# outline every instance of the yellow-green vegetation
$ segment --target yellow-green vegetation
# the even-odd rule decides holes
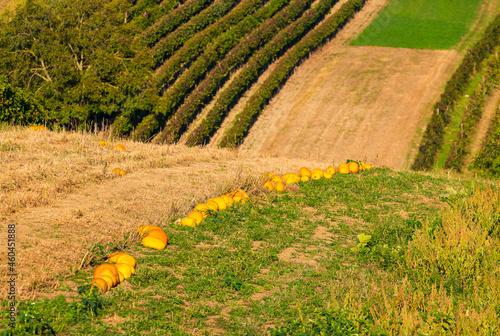
[[[497,289],[500,284],[497,268],[500,260],[499,234],[500,192],[487,181],[469,181],[444,175],[433,175],[414,172],[395,172],[387,169],[376,168],[357,174],[335,174],[329,179],[324,178],[295,183],[293,188],[280,193],[254,191],[247,202],[207,217],[196,228],[176,225],[174,218],[159,225],[169,236],[169,247],[160,251],[143,249],[139,240],[130,242],[124,250],[135,257],[141,267],[122,285],[102,295],[90,291],[84,286],[92,277],[92,269],[81,270],[70,280],[82,285],[80,297],[68,302],[61,296],[57,298],[22,302],[17,327],[13,334],[50,332],[101,335],[112,333],[176,335],[202,334],[249,335],[314,335],[321,331],[325,335],[494,335],[499,333],[500,295]],[[2,327],[8,315],[2,310]]]
[[[457,1],[439,0],[390,0],[388,6],[383,9],[378,16],[352,44],[357,45],[365,45],[395,47],[425,49],[448,49],[458,45],[464,36],[468,33],[476,18],[480,7],[484,0],[461,0]]]

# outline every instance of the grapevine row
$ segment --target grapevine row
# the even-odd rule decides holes
[[[196,34],[191,38],[161,66],[157,75],[157,80],[159,87],[164,83],[168,83],[172,81],[179,69],[183,64],[187,63],[201,52],[211,42],[217,37],[242,20],[266,2],[259,0],[243,0],[238,6],[220,20],[215,23],[204,30]]]
[[[179,78],[165,93],[160,99],[155,107],[152,114],[146,117],[137,127],[132,133],[132,137],[137,140],[148,140],[153,135],[158,132],[159,128],[181,102],[184,98],[207,72],[233,48],[239,41],[242,38],[271,17],[289,3],[289,0],[271,0],[267,6],[263,7],[250,16],[249,16],[216,39],[191,66],[187,71],[182,74]]]
[[[239,0],[221,0],[215,2],[189,21],[178,28],[173,32],[160,40],[153,49],[153,57],[156,68],[163,63],[165,59],[169,57],[190,38],[199,31],[210,25],[225,15],[237,4]]]
[[[131,9],[130,16],[141,29],[145,30],[152,25],[158,20],[162,17],[170,12],[176,7],[182,4],[184,0],[180,1],[174,0],[138,0],[135,4]]]
[[[221,147],[233,147],[239,144],[244,138],[265,104],[277,93],[279,89],[291,74],[295,67],[313,51],[337,33],[354,15],[357,11],[361,9],[367,0],[350,0],[316,29],[311,32],[300,41],[278,62],[276,67],[258,90],[251,97],[241,113],[237,115],[235,121],[232,125],[225,133],[219,145]]]
[[[476,126],[481,118],[487,99],[493,91],[493,88],[497,86],[500,74],[499,63],[495,57],[488,64],[484,80],[476,89],[472,95],[463,115],[461,129],[457,134],[457,138],[453,143],[445,165],[445,169],[454,169],[459,172],[462,171],[465,158],[469,152],[469,147],[471,139],[475,131]]]
[[[144,33],[142,37],[142,42],[146,47],[151,47],[159,41],[163,37],[173,31],[183,23],[188,21],[193,16],[210,5],[213,0],[190,0],[185,3],[174,10],[167,15],[164,16]]]
[[[203,107],[214,95],[220,86],[228,79],[230,74],[236,67],[240,66],[257,50],[269,41],[281,30],[287,27],[291,22],[304,13],[313,0],[296,0],[273,18],[267,21],[259,28],[250,34],[237,45],[231,51],[220,63],[209,72],[205,78],[196,88],[192,94],[188,97],[184,103],[168,121],[165,128],[155,137],[155,141],[171,143],[175,142],[179,139],[180,135]]]
[[[256,81],[259,76],[275,58],[282,54],[317,24],[321,21],[338,0],[322,0],[320,3],[309,11],[298,20],[282,31],[265,46],[254,55],[248,62],[227,88],[222,92],[220,97],[199,126],[193,132],[188,138],[187,143],[190,146],[203,144],[214,134],[226,116],[230,109],[247,89]]]
[[[178,71],[182,64],[187,62],[203,51],[206,46],[218,36],[228,29],[244,19],[248,15],[265,3],[265,1],[259,0],[243,0],[230,12],[220,20],[195,35],[186,42],[159,70],[155,82],[161,83],[168,82],[170,78],[174,78],[174,73]],[[143,114],[153,109],[152,103],[156,104],[157,97],[152,99],[156,94],[148,91],[132,101],[124,112],[114,120],[112,127],[114,131],[117,135],[124,135],[129,134],[133,127],[144,118],[139,114]],[[143,99],[143,95],[147,95],[147,99]],[[147,104],[144,102],[152,102]]]
[[[499,158],[500,148],[500,100],[497,103],[497,108],[493,119],[488,130],[483,147],[474,159],[472,163],[472,167],[488,173],[495,176],[500,176],[500,162]]]
[[[468,52],[446,86],[444,92],[441,96],[440,101],[435,104],[433,114],[425,132],[417,155],[412,166],[412,170],[423,170],[430,169],[434,164],[437,154],[442,147],[445,128],[449,123],[451,119],[451,113],[456,103],[463,95],[465,91],[470,84],[471,80],[483,61],[489,56],[500,43],[500,15],[498,15],[487,28],[481,40],[476,43]]]

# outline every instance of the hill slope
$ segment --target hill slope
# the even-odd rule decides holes
[[[13,335],[33,334],[33,330],[56,330],[56,334],[249,335],[281,335],[266,329],[290,325],[289,318],[309,324],[325,313],[337,331],[358,330],[357,335],[389,334],[400,335],[409,329],[428,334],[496,335],[500,297],[497,290],[500,280],[495,273],[500,255],[496,221],[499,193],[490,189],[494,184],[477,180],[469,181],[451,174],[428,174],[417,172],[400,172],[377,168],[357,174],[336,174],[330,179],[312,180],[292,186],[282,194],[252,187],[255,176],[267,170],[278,172],[296,171],[301,165],[316,166],[314,162],[238,155],[235,151],[191,148],[124,142],[127,152],[112,151],[96,143],[104,136],[30,131],[23,129],[4,129],[0,132],[1,188],[12,175],[18,177],[9,194],[0,194],[1,224],[16,222],[17,261],[20,317]],[[137,260],[136,274],[105,293],[91,295],[88,291],[95,267],[115,250],[127,252]],[[208,217],[197,227],[178,226],[174,219],[185,215],[195,203],[235,186],[241,186],[251,194],[249,201]],[[168,235],[170,244],[163,250],[146,249],[134,233],[139,224],[158,224]],[[116,165],[130,172],[118,178],[109,171]],[[36,205],[32,192],[46,189],[45,197]],[[0,328],[6,329],[7,308],[0,311]],[[298,325],[286,335],[300,335]],[[25,301],[26,294],[36,295],[37,299]],[[6,308],[10,301],[0,299],[0,305]],[[85,289],[77,295],[78,285]],[[443,318],[448,329],[443,331]],[[329,326],[321,323],[322,331]]]

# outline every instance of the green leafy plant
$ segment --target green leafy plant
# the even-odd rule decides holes
[[[363,233],[362,233],[357,236],[359,242],[355,247],[351,248],[351,251],[356,252],[358,252],[367,247],[367,246],[371,239],[371,235],[367,235]]]
[[[48,114],[45,110],[38,102],[31,93],[20,88],[16,88],[11,85],[6,77],[0,75],[0,123],[5,123],[19,125],[42,124],[50,120]]]

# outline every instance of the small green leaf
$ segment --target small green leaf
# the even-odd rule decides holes
[[[360,243],[365,245],[370,241],[371,237],[371,235],[366,235],[363,233],[362,233],[356,237],[358,238],[358,239]]]

